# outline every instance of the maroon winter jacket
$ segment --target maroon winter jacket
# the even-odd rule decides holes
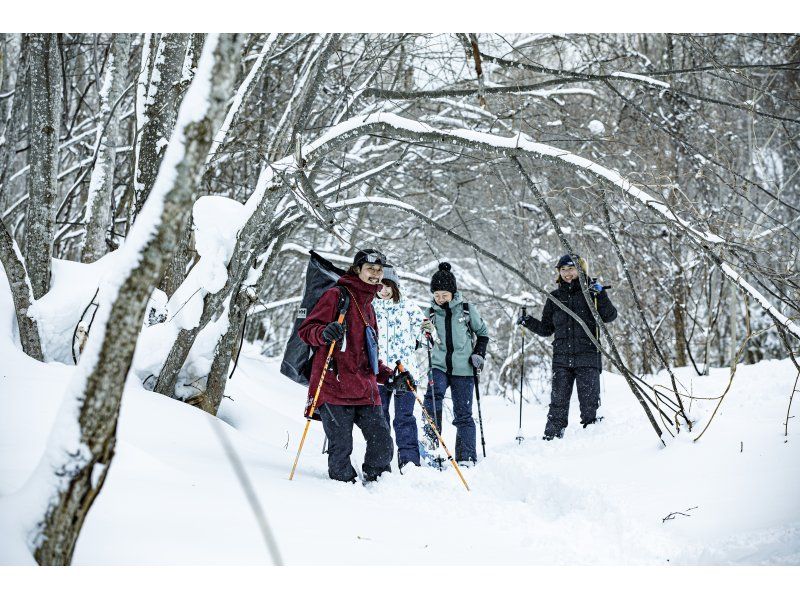
[[[337,343],[317,401],[317,409],[325,403],[350,406],[365,405],[382,405],[377,385],[386,381],[393,371],[379,360],[379,373],[377,378],[372,372],[365,344],[365,326],[356,304],[360,307],[364,317],[377,333],[377,323],[372,301],[381,286],[364,282],[356,276],[348,274],[340,278],[337,283],[351,291],[350,304],[345,317],[345,337]],[[338,318],[338,306],[340,289],[334,287],[324,293],[298,330],[299,337],[308,345],[318,347],[313,359],[309,388],[309,406],[316,390],[328,351],[328,347],[321,334],[328,324]]]

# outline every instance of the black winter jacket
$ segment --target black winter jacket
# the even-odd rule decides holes
[[[543,309],[541,321],[529,315],[524,323],[525,327],[541,336],[549,336],[555,332],[553,344],[553,366],[574,367],[594,367],[601,368],[601,354],[581,327],[573,318],[548,298]],[[552,294],[580,317],[594,336],[598,335],[597,325],[590,309],[580,289],[580,280],[576,279],[569,283],[561,282]],[[617,311],[610,300],[605,290],[597,294],[597,310],[603,322],[607,323],[613,321],[617,316]],[[591,297],[596,296],[590,292]]]

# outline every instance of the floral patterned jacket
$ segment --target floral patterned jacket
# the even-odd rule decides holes
[[[377,298],[372,302],[377,318],[379,346],[379,358],[388,366],[394,368],[395,364],[398,359],[402,361],[418,384],[426,382],[420,378],[424,372],[419,366],[415,352],[417,341],[423,342],[423,334],[421,328],[424,317],[422,310],[412,301],[402,298],[396,303],[391,299],[385,300]]]

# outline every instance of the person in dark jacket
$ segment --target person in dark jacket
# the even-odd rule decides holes
[[[432,348],[432,383],[428,387],[425,398],[425,408],[435,420],[437,427],[441,431],[442,413],[442,401],[448,386],[451,390],[454,415],[453,423],[457,430],[455,449],[455,459],[460,465],[469,466],[477,462],[476,441],[476,428],[472,413],[472,403],[475,373],[482,368],[489,339],[487,327],[476,307],[472,306],[465,309],[465,301],[458,290],[455,276],[449,263],[443,261],[432,278],[430,288],[433,298],[429,312],[440,342]],[[425,433],[432,448],[438,446],[438,439],[426,423]]]
[[[309,387],[309,407],[319,382],[327,355],[326,349],[333,341],[337,343],[317,401],[317,409],[329,442],[328,457],[329,476],[333,479],[353,483],[357,476],[350,459],[353,446],[352,430],[354,424],[359,427],[367,443],[362,469],[365,482],[374,481],[384,472],[389,471],[394,450],[389,428],[384,417],[378,384],[407,384],[403,374],[392,377],[393,371],[377,358],[377,344],[367,343],[368,325],[377,334],[376,316],[372,304],[373,298],[380,289],[384,266],[389,266],[385,256],[379,251],[369,249],[358,251],[347,274],[339,279],[336,285],[324,293],[298,330],[299,337],[307,344],[319,348],[314,355]],[[343,325],[337,322],[342,291],[347,293],[350,299]]]
[[[516,322],[541,336],[555,335],[553,343],[553,368],[551,400],[543,439],[563,438],[564,430],[567,426],[570,400],[574,383],[577,388],[582,423],[584,428],[598,421],[597,410],[599,406],[600,390],[601,354],[579,323],[548,298],[543,309],[541,320],[528,316],[522,317]],[[551,293],[584,322],[595,338],[599,339],[599,330],[589,305],[582,292],[578,266],[588,273],[586,261],[578,255],[563,255],[556,264],[558,288]],[[596,279],[589,279],[589,293],[603,322],[612,322],[618,315],[604,288]]]

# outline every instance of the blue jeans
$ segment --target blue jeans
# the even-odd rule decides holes
[[[476,426],[472,414],[472,404],[474,384],[474,378],[470,376],[461,376],[449,375],[435,367],[432,371],[433,385],[429,384],[425,397],[424,405],[429,415],[435,419],[437,427],[441,432],[442,416],[442,401],[448,386],[451,390],[454,415],[453,423],[457,430],[455,449],[455,461],[477,461],[476,444]]]
[[[393,394],[395,395],[394,416],[393,424],[399,461],[402,464],[410,462],[420,466],[417,423],[414,414],[415,397],[411,391],[393,392],[386,389],[384,385],[379,385],[379,389],[383,410],[384,417],[388,427],[390,422],[390,408]]]

